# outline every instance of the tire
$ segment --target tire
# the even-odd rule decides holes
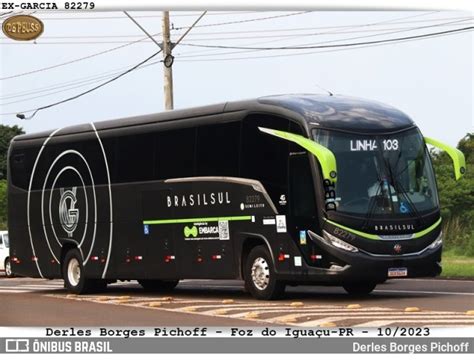
[[[98,280],[88,279],[84,277],[84,268],[82,264],[82,258],[79,251],[76,249],[72,249],[67,252],[63,262],[62,268],[64,283],[65,287],[71,292],[77,294],[81,294],[99,292],[105,289],[106,285],[105,280]]]
[[[158,292],[163,291],[163,292],[167,291],[171,291],[178,285],[179,281],[180,280],[169,280],[163,281],[165,280],[142,279],[144,280],[138,280],[138,283],[147,291],[153,291]]]
[[[5,274],[7,278],[13,278],[14,276],[14,275],[11,269],[11,263],[10,258],[7,258],[5,261],[4,267],[5,269]]]
[[[378,284],[374,282],[367,282],[365,283],[355,283],[347,284],[343,285],[343,287],[348,294],[352,295],[361,296],[370,294],[375,288]]]
[[[251,250],[245,262],[244,275],[245,287],[255,299],[269,300],[279,298],[283,296],[285,288],[285,284],[277,279],[275,274],[273,261],[269,251],[265,246],[257,246]]]

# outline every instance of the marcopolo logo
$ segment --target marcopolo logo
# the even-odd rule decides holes
[[[68,235],[68,237],[72,237],[75,230],[76,230],[79,218],[79,210],[74,207],[77,201],[76,195],[77,191],[77,187],[73,187],[72,190],[65,190],[62,187],[60,190],[61,197],[59,203],[59,216],[62,226],[64,230]]]
[[[191,227],[185,226],[184,229],[184,236],[187,238],[191,237],[189,236],[197,237],[198,233],[198,228],[195,226]]]
[[[43,33],[44,27],[42,21],[35,17],[28,15],[16,15],[18,16],[13,16],[5,20],[2,25],[2,29],[4,34],[11,39],[19,41],[26,41],[33,40],[37,38]]]

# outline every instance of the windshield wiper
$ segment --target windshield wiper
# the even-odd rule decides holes
[[[401,182],[398,181],[396,177],[394,177],[393,171],[389,160],[383,158],[385,165],[388,170],[388,174],[391,182],[397,191],[397,192],[402,194],[407,202],[408,202],[412,210],[412,212],[411,213],[415,215],[418,221],[421,219],[420,215],[416,207],[413,202],[410,198],[408,193],[404,188]],[[397,160],[396,165],[398,164],[398,160],[399,160],[401,156],[401,152],[400,152]]]
[[[370,203],[369,208],[366,219],[365,220],[362,227],[363,230],[367,230],[369,223],[372,219],[372,217],[375,212],[377,202],[376,197],[369,197],[369,201]],[[378,185],[375,191],[375,195],[377,195],[381,189],[383,183],[383,179],[381,175],[381,173],[377,164],[375,168],[377,173]]]

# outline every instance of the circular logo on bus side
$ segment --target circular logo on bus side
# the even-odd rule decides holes
[[[79,218],[79,209],[76,209],[75,206],[77,202],[76,194],[77,190],[77,187],[74,187],[70,190],[65,190],[64,188],[60,188],[61,197],[59,203],[59,217],[62,226],[64,230],[68,235],[68,237],[72,237],[74,232],[77,227]]]
[[[37,38],[42,34],[44,29],[44,25],[41,20],[37,18],[30,15],[17,15],[9,18],[4,21],[2,25],[2,29],[4,34],[11,39],[19,41],[26,41],[33,40]]]

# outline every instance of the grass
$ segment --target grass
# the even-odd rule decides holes
[[[453,251],[448,251],[443,253],[442,260],[442,264],[443,270],[441,276],[444,277],[469,278],[474,278],[474,257],[461,256],[455,255]]]

